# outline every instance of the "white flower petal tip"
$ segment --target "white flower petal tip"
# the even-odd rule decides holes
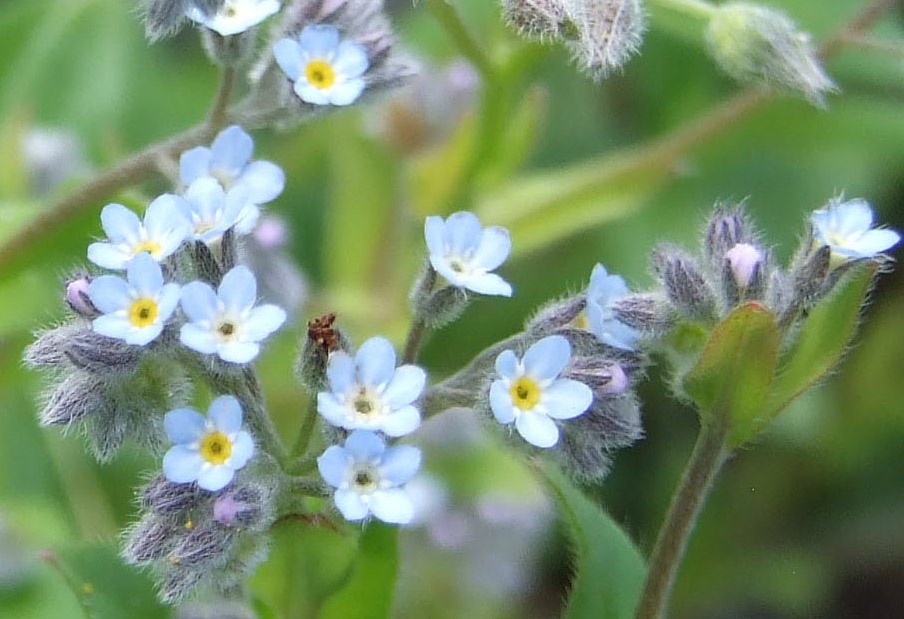
[[[810,216],[815,241],[821,245],[828,246],[834,255],[843,259],[873,258],[897,245],[901,239],[900,234],[893,230],[873,227],[874,217],[872,209],[866,201],[859,199],[843,202],[834,199],[824,208],[816,211]]]
[[[431,266],[452,285],[481,294],[511,297],[513,293],[512,286],[493,271],[503,264],[511,252],[511,240],[507,229],[495,226],[484,228],[476,216],[469,212],[458,212],[443,220],[440,216],[428,217],[425,223],[425,237]]]
[[[615,275],[609,275],[603,264],[597,264],[594,268],[591,276],[591,280],[586,296],[586,309],[584,315],[586,319],[586,328],[604,343],[610,346],[624,350],[633,351],[640,335],[638,331],[617,319],[614,309],[615,302],[629,294],[629,290],[622,277]]]
[[[242,409],[238,400],[230,395],[222,395],[212,402],[206,417],[191,409],[179,409],[171,411],[164,417],[164,425],[169,438],[174,444],[165,455],[163,461],[163,471],[166,478],[175,483],[188,483],[197,482],[202,489],[214,492],[221,490],[231,483],[237,471],[241,470],[253,457],[255,449],[252,437],[242,426]]]
[[[408,524],[414,517],[413,503],[403,487],[419,470],[421,463],[421,452],[417,448],[405,445],[390,447],[375,433],[365,430],[354,430],[346,440],[344,446],[330,446],[317,460],[318,468],[325,482],[335,488],[334,499],[337,508],[347,521],[359,521],[371,516],[390,524]]]
[[[366,49],[357,42],[341,38],[338,28],[330,25],[307,25],[297,39],[282,39],[273,46],[275,59],[286,75],[294,84],[294,91],[304,102],[314,105],[346,106],[355,102],[367,87],[363,76],[370,65]]]
[[[260,343],[283,325],[287,317],[285,311],[274,305],[255,306],[256,296],[256,281],[249,269],[240,265],[228,271],[216,293],[207,283],[193,282],[183,288],[181,294],[181,306],[189,321],[181,327],[180,340],[182,344],[202,354],[216,354],[223,360],[231,363],[244,364],[256,358],[260,350]]]
[[[146,252],[157,262],[163,261],[177,251],[189,234],[189,225],[184,215],[184,202],[180,197],[170,194],[164,194],[149,204],[143,220],[121,204],[112,203],[105,206],[101,214],[101,220],[103,228],[108,237],[107,241],[93,243],[89,246],[87,256],[90,261],[101,267],[114,270],[124,270],[131,259],[139,253]]]
[[[111,338],[120,339],[131,345],[147,345],[158,337],[175,310],[180,288],[177,284],[165,284],[160,266],[148,252],[141,252],[126,264],[127,278],[109,275],[94,278],[89,285],[88,294],[92,304],[103,314],[92,321],[94,331]]]
[[[498,422],[505,425],[514,423],[519,434],[529,443],[540,448],[551,448],[558,443],[559,431],[555,420],[565,420],[577,417],[585,413],[593,403],[592,389],[580,381],[559,377],[571,360],[571,346],[565,337],[554,335],[539,340],[528,349],[520,361],[513,351],[507,350],[500,354],[496,359],[497,379],[492,383],[489,394],[490,409]]]
[[[192,6],[185,12],[188,18],[216,32],[222,36],[230,36],[242,33],[256,26],[281,9],[281,4],[276,0],[225,0],[218,11],[208,16],[199,8]]]
[[[396,366],[396,353],[391,343],[383,337],[374,337],[363,343],[354,358],[342,351],[331,354],[327,369],[330,391],[318,393],[318,411],[330,424],[350,430],[369,430],[395,437],[406,435],[419,428],[421,419],[419,410],[413,405],[421,395],[426,383],[426,373],[419,367],[412,365]]]

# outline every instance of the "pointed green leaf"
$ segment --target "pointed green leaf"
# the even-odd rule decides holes
[[[736,309],[714,329],[698,362],[684,377],[684,389],[697,405],[702,416],[725,415],[732,427],[732,442],[736,445],[742,443],[759,423],[773,380],[777,363],[779,340],[778,327],[773,313],[758,303],[750,303]]]
[[[551,490],[570,535],[573,546],[575,567],[570,594],[564,615],[565,619],[628,619],[634,616],[634,611],[645,577],[645,565],[642,556],[630,538],[610,516],[570,482],[561,472],[551,466],[546,466],[540,472]]]

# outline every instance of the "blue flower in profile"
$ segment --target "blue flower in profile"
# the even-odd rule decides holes
[[[639,335],[638,331],[617,319],[614,309],[615,302],[629,294],[629,290],[622,277],[615,275],[609,275],[602,264],[597,264],[592,271],[590,284],[587,292],[585,313],[586,321],[586,328],[599,338],[604,343],[613,347],[625,350],[633,350]]]
[[[225,0],[219,10],[209,15],[196,6],[189,7],[185,13],[188,18],[216,32],[222,36],[229,36],[242,33],[257,25],[280,10],[281,4],[276,0]]]
[[[559,377],[571,359],[571,346],[565,337],[554,335],[539,340],[530,347],[520,361],[512,350],[503,351],[496,359],[496,368],[499,378],[491,384],[490,397],[491,409],[496,420],[503,424],[514,424],[520,435],[531,444],[543,448],[550,448],[558,442],[559,430],[554,420],[567,420],[581,415],[587,411],[593,402],[593,394],[591,388],[579,381]]]
[[[869,204],[861,198],[844,202],[833,200],[824,208],[812,213],[811,220],[815,239],[819,244],[829,246],[834,254],[843,258],[870,258],[888,250],[900,241],[900,234],[892,230],[873,228],[874,214]]]
[[[421,368],[411,365],[396,366],[396,353],[391,343],[383,337],[375,337],[364,342],[353,359],[350,355],[343,351],[334,352],[329,359],[327,374],[331,391],[319,393],[317,401],[319,413],[332,424],[349,430],[360,429],[379,431],[394,437],[405,435],[415,430],[420,425],[420,413],[413,404],[422,393],[426,380],[426,374]]]
[[[332,445],[317,460],[318,468],[324,480],[335,489],[334,502],[346,520],[359,521],[371,514],[382,521],[392,524],[405,524],[411,521],[414,515],[413,503],[402,486],[417,473],[421,462],[421,451],[405,444],[387,448],[383,440],[375,433],[358,429],[348,436],[343,447]]]
[[[227,272],[216,292],[209,284],[199,281],[191,282],[182,288],[181,308],[190,321],[182,326],[179,339],[185,346],[203,354],[216,354],[224,361],[241,364],[248,363],[259,354],[261,341],[279,328],[286,320],[286,312],[273,304],[255,306],[257,299],[257,285],[253,274],[247,267],[240,265]]]
[[[351,40],[341,40],[339,29],[330,25],[307,25],[297,39],[285,37],[276,43],[273,50],[276,61],[290,80],[294,81],[294,91],[305,102],[316,105],[327,105],[346,106],[357,100],[365,88],[364,74],[370,66],[366,50],[359,44]]]
[[[182,183],[188,187],[203,177],[212,177],[218,181],[226,194],[236,192],[232,199],[240,198],[246,201],[235,220],[236,233],[246,234],[252,231],[260,214],[259,205],[272,201],[281,194],[285,186],[285,175],[282,169],[274,163],[263,160],[250,161],[254,146],[252,137],[238,125],[232,125],[219,133],[209,148],[201,146],[185,151],[180,157],[180,175]],[[216,192],[208,182],[205,186],[205,192]]]
[[[147,252],[155,260],[159,262],[171,255],[179,248],[189,233],[189,224],[184,215],[185,201],[176,195],[164,194],[152,201],[146,211],[143,221],[132,211],[120,204],[112,203],[105,206],[101,214],[101,221],[108,238],[107,242],[94,242],[88,248],[87,258],[95,264],[107,269],[122,270],[133,257],[142,252]]]
[[[469,212],[456,212],[445,220],[438,216],[427,217],[425,224],[425,236],[431,264],[435,270],[454,286],[487,295],[512,296],[512,287],[498,275],[491,272],[503,264],[511,252],[511,241],[507,229],[497,226],[483,227],[477,216]]]
[[[111,275],[100,276],[92,280],[89,287],[89,297],[95,308],[103,314],[92,322],[94,332],[135,345],[146,345],[159,336],[167,321],[171,317],[179,302],[180,288],[176,283],[165,284],[160,266],[148,252],[142,252],[130,260],[127,266],[127,279]]]
[[[242,420],[243,413],[239,401],[231,395],[222,395],[211,403],[206,417],[189,408],[171,410],[164,418],[165,429],[174,446],[168,450],[163,459],[163,471],[166,478],[173,483],[187,483],[196,482],[200,488],[215,492],[227,486],[232,480],[236,472],[244,467],[255,453],[254,444],[251,435],[243,429]]]

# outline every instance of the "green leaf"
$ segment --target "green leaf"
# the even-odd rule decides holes
[[[824,378],[840,360],[854,335],[864,303],[878,269],[878,265],[870,261],[852,267],[837,283],[832,293],[818,303],[808,316],[794,343],[783,357],[767,407],[762,426],[768,425],[787,405],[809,388]]]
[[[352,616],[358,619],[384,619],[390,616],[398,571],[398,527],[386,525],[378,522],[371,522],[361,537],[356,561],[346,585],[326,601],[319,616],[323,619],[344,619]]]
[[[739,445],[748,439],[758,424],[774,378],[778,355],[779,333],[774,313],[757,303],[750,303],[736,309],[714,329],[698,362],[684,377],[684,389],[697,405],[702,416],[725,415],[732,428],[732,444]]]
[[[612,518],[578,489],[559,471],[551,466],[544,466],[540,472],[555,498],[573,543],[575,570],[568,602],[563,616],[567,619],[627,619],[632,617],[645,577],[646,568],[642,556],[630,538]]]

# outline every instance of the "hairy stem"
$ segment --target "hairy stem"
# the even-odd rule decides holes
[[[414,363],[417,359],[423,339],[428,327],[427,318],[422,314],[419,302],[416,306],[414,317],[406,339],[402,361],[405,364]],[[417,300],[427,300],[431,294],[436,284],[437,274],[433,267],[428,263],[424,272],[413,293],[413,298]]]
[[[727,443],[728,437],[728,424],[723,420],[716,419],[702,426],[698,438],[659,533],[651,556],[647,575],[636,612],[636,619],[659,619],[664,616],[674,582],[691,534],[717,474],[730,453]]]
[[[316,426],[318,412],[317,409],[317,394],[315,391],[309,400],[308,406],[305,413],[305,417],[290,453],[290,460],[295,460],[305,454]]]
[[[216,133],[225,126],[230,99],[235,83],[236,72],[234,67],[224,67],[221,72],[219,86],[210,110],[207,121],[212,133]]]
[[[493,64],[485,52],[468,30],[455,7],[446,0],[426,0],[427,5],[435,17],[454,41],[462,55],[469,60],[480,73],[489,81],[494,72]]]

